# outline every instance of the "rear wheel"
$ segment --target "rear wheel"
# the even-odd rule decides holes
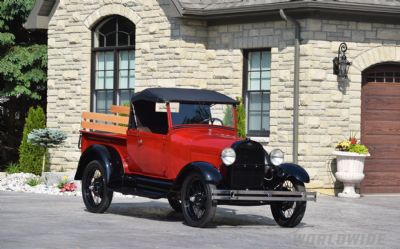
[[[90,162],[86,167],[83,174],[82,181],[82,195],[84,203],[88,211],[95,213],[102,213],[107,210],[111,203],[113,196],[113,191],[109,190],[106,184],[105,174],[100,162],[95,160]]]
[[[213,218],[215,214],[217,205],[212,200],[212,190],[216,188],[214,184],[207,183],[202,175],[197,173],[192,173],[188,175],[184,181],[181,192],[182,211],[186,224],[190,226],[197,227],[205,227]]]
[[[306,208],[306,201],[295,201],[297,202],[289,201],[283,202],[278,202],[271,204],[271,211],[273,216],[275,220],[280,226],[285,227],[294,227],[298,225],[301,221],[304,215]],[[288,179],[282,184],[282,188],[279,190],[286,191],[300,191],[302,192],[306,190],[303,183],[293,179]]]

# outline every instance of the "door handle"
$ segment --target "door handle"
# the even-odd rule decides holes
[[[141,139],[139,139],[138,142],[139,145],[142,145],[143,144],[143,140]]]

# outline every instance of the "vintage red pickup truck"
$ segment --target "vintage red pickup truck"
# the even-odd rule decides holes
[[[236,117],[237,101],[220,93],[206,90],[168,88],[151,88],[135,94],[132,98],[128,116],[119,116],[109,117],[105,114],[85,114],[86,121],[82,122],[81,139],[80,143],[82,152],[75,178],[82,181],[82,190],[83,200],[88,211],[98,213],[106,211],[112,201],[113,191],[156,199],[167,198],[172,208],[182,213],[186,224],[195,227],[204,227],[212,221],[217,205],[270,205],[273,216],[278,224],[285,227],[293,227],[300,223],[305,213],[307,200],[316,200],[316,193],[306,192],[304,184],[310,181],[306,171],[298,165],[284,162],[284,154],[279,148],[267,153],[261,144],[250,139],[242,139],[237,136]],[[95,118],[103,118],[104,123],[98,122]]]

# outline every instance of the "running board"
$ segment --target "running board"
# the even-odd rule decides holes
[[[303,192],[281,191],[270,191],[248,190],[212,190],[212,200],[230,200],[253,201],[316,201],[316,192]]]

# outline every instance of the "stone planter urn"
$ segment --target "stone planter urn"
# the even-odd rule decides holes
[[[355,190],[355,185],[360,183],[364,178],[364,172],[363,174],[364,166],[364,162],[366,157],[370,156],[370,154],[360,154],[351,152],[339,151],[334,151],[332,155],[336,155],[337,159],[337,171],[335,174],[336,179],[344,183],[344,188],[343,192],[338,194],[338,197],[351,198],[359,198],[360,196]]]

